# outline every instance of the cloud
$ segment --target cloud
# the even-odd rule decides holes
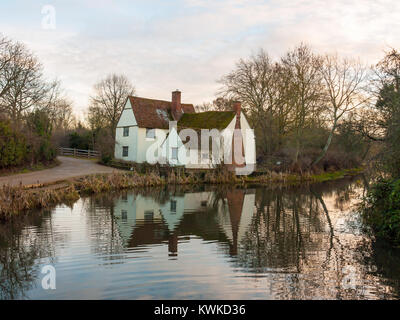
[[[396,1],[357,0],[350,2],[342,0],[329,2],[313,0],[304,1],[290,0],[283,1],[205,0],[185,0],[168,2],[158,1],[137,2],[104,0],[100,2],[87,0],[83,2],[72,1],[62,5],[56,2],[57,18],[57,30],[51,31],[40,30],[40,7],[35,11],[31,5],[29,10],[31,14],[24,24],[13,16],[16,12],[10,9],[11,14],[0,22],[0,28],[5,34],[27,43],[43,62],[49,76],[59,76],[76,105],[76,110],[84,110],[93,84],[106,74],[113,72],[126,74],[136,86],[138,95],[170,100],[170,92],[177,88],[183,90],[183,101],[196,103],[213,99],[218,86],[216,80],[232,69],[239,58],[247,57],[263,46],[275,59],[303,41],[311,45],[319,52],[337,52],[342,55],[361,56],[366,62],[374,63],[382,57],[384,48],[400,46],[400,21],[397,16],[400,11],[400,3]]]

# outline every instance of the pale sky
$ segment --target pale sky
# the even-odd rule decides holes
[[[249,56],[260,48],[264,48],[275,58],[302,42],[309,44],[318,52],[332,52],[361,58],[365,62],[371,64],[379,60],[390,47],[400,49],[400,0],[344,0],[326,1],[310,0],[306,1],[284,0],[254,1],[236,0],[148,0],[144,1],[112,0],[1,0],[0,5],[0,32],[4,35],[23,42],[34,51],[44,65],[46,76],[60,79],[68,95],[73,101],[76,112],[80,114],[86,109],[93,84],[109,73],[123,73],[132,81],[139,96],[169,100],[174,89],[181,89],[183,102],[198,104],[213,99],[219,86],[215,81],[233,69],[236,61]],[[42,8],[50,4],[55,10],[55,29],[44,29]]]

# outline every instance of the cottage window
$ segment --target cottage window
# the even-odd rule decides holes
[[[121,210],[121,217],[123,220],[127,220],[127,210]]]
[[[171,199],[170,206],[170,211],[172,212],[176,212],[177,202],[178,201],[172,200]]]
[[[172,148],[172,159],[176,159],[174,160],[178,159],[178,148]]]
[[[129,127],[123,127],[123,135],[124,137],[129,136]]]
[[[123,146],[123,152],[122,156],[124,157],[128,157],[128,151],[129,147],[127,146]]]
[[[149,221],[153,220],[154,216],[154,211],[152,210],[148,210],[150,211],[145,211],[144,214],[144,219],[148,221],[151,220]]]
[[[155,129],[146,128],[146,138],[154,139],[155,137]]]

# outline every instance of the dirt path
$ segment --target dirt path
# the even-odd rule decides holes
[[[57,158],[61,163],[59,166],[49,169],[27,173],[0,177],[0,185],[10,184],[11,185],[18,185],[22,182],[22,185],[28,185],[50,183],[75,177],[98,173],[110,173],[119,171],[119,170],[98,164],[93,161],[60,156]]]

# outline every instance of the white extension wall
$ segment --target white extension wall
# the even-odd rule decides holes
[[[128,99],[124,109],[117,125],[116,132],[116,138],[115,151],[114,158],[129,161],[137,161],[138,137],[138,128],[136,120],[134,115],[132,109],[129,99]],[[128,157],[123,157],[123,146],[129,146]],[[129,136],[124,137],[123,134],[124,127],[129,127]]]

